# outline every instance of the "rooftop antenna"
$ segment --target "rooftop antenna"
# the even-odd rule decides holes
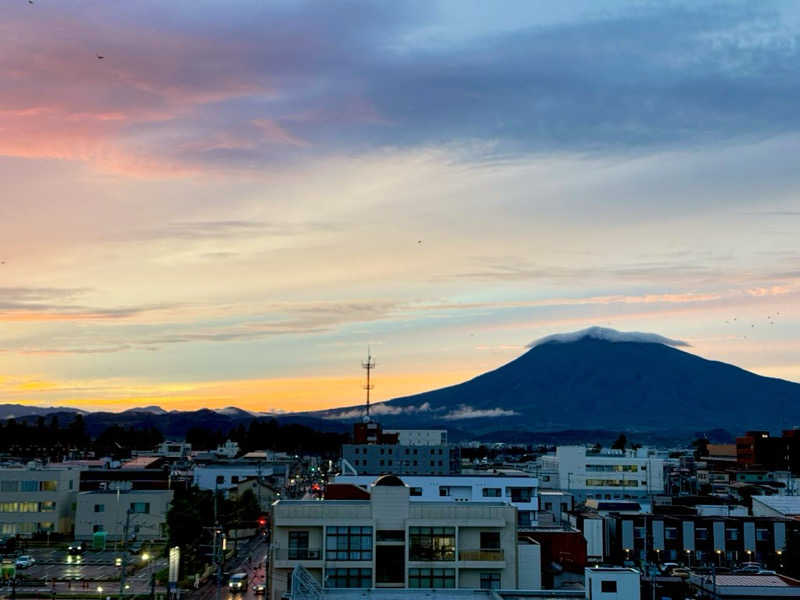
[[[366,391],[366,420],[369,420],[370,414],[370,391],[375,388],[371,381],[371,372],[375,367],[375,362],[371,354],[370,348],[368,345],[368,357],[366,361],[362,362],[362,366],[366,371],[366,384],[363,386]]]

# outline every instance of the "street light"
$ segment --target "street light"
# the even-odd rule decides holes
[[[687,559],[687,566],[691,567],[691,549],[685,549],[685,551]]]

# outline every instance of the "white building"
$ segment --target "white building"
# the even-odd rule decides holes
[[[518,509],[518,527],[523,528],[537,526],[537,514],[539,510],[538,481],[536,477],[522,476],[463,475],[442,476],[431,475],[408,475],[401,478],[409,488],[410,501],[449,503],[491,503],[502,502],[510,504]],[[365,475],[336,475],[334,482],[353,484],[368,490],[375,480],[375,476]]]
[[[193,469],[193,484],[203,490],[227,490],[248,478],[255,477],[259,478],[281,476],[285,477],[286,469],[285,465],[279,466],[266,466],[258,463],[238,462],[223,462],[198,465]]]
[[[104,532],[110,542],[123,540],[126,520],[128,518],[129,536],[141,540],[165,539],[167,535],[166,528],[166,516],[174,493],[170,490],[129,490],[127,491],[102,491],[82,492],[78,494],[75,522],[75,538],[79,540],[90,540],[95,533]],[[130,516],[126,515],[130,509]]]
[[[794,518],[800,517],[800,496],[752,496],[752,516],[760,516]]]
[[[586,498],[613,499],[638,498],[654,494],[662,494],[665,486],[664,470],[666,466],[678,462],[659,455],[651,449],[625,450],[601,449],[597,451],[590,447],[582,446],[558,446],[555,455],[546,455],[539,458],[541,487],[566,490],[575,496],[576,502]]]
[[[590,600],[640,600],[641,596],[640,572],[634,569],[611,567],[591,567],[585,569],[585,586],[586,598]]]
[[[20,535],[26,538],[37,532],[51,532],[67,534],[73,529],[74,507],[79,488],[81,467],[36,467],[20,466],[0,469],[0,537]]]
[[[538,543],[517,545],[516,509],[505,502],[476,502],[452,503],[412,501],[409,488],[397,476],[387,475],[378,478],[370,489],[370,500],[278,501],[273,506],[273,526],[271,568],[271,600],[280,600],[287,591],[295,567],[302,566],[322,589],[339,588],[394,588],[399,594],[404,589],[518,589],[524,584],[539,586],[540,582],[541,556]]]
[[[405,446],[438,446],[447,444],[447,430],[433,429],[390,429],[388,430],[383,430],[383,434],[397,434],[398,438],[398,444]]]

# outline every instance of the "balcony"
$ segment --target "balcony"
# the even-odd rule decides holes
[[[473,549],[471,550],[458,550],[459,561],[464,562],[504,562],[504,549]]]

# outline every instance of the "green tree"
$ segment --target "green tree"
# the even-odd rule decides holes
[[[620,433],[616,441],[612,444],[611,448],[617,450],[625,450],[627,443],[627,438],[624,433]]]

